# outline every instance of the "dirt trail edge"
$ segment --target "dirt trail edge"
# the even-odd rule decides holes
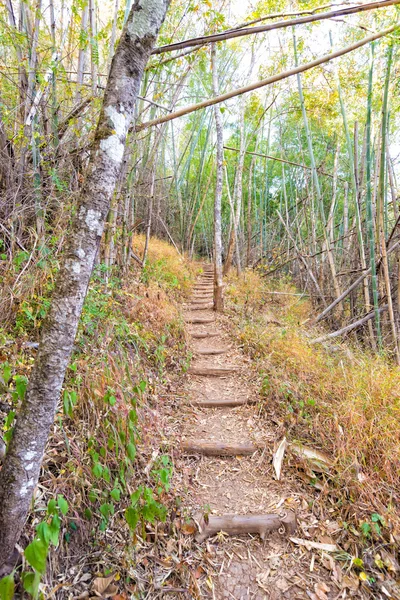
[[[273,428],[269,429],[258,413],[258,401],[257,392],[252,382],[249,361],[224,331],[223,319],[212,311],[212,291],[213,275],[211,265],[206,265],[193,293],[193,301],[185,306],[184,317],[192,341],[193,361],[188,373],[185,392],[186,400],[180,405],[183,428],[181,435],[182,468],[187,474],[188,487],[186,507],[194,518],[198,530],[192,543],[205,545],[215,572],[210,579],[210,593],[208,597],[218,600],[238,600],[323,599],[342,597],[341,586],[333,586],[328,554],[317,550],[315,555],[291,541],[289,537],[315,539],[312,534],[317,520],[310,510],[310,497],[306,489],[293,480],[275,481],[273,473],[272,460],[277,441]],[[198,296],[204,300],[206,308],[198,310]]]

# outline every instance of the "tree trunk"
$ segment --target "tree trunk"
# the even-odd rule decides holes
[[[221,114],[219,106],[215,106],[214,111],[217,141],[217,152],[216,181],[214,207],[214,310],[218,311],[222,311],[224,306],[223,297],[222,249],[222,219],[221,215],[223,180],[223,127]],[[215,45],[213,44],[211,49],[212,73],[213,91],[214,95],[218,95],[218,76]]]
[[[106,218],[122,162],[127,132],[134,117],[135,104],[143,72],[169,4],[169,0],[137,0],[133,6],[122,33],[120,42],[113,60],[98,123],[86,180],[81,192],[75,217],[57,280],[49,313],[42,330],[38,352],[25,399],[18,416],[14,434],[9,446],[0,475],[0,567],[7,572],[14,547],[22,531],[37,481],[48,435],[53,423],[66,370],[70,357],[84,301]]]

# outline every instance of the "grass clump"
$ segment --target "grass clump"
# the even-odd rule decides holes
[[[394,508],[400,497],[400,369],[382,356],[372,355],[353,343],[311,344],[311,340],[319,335],[317,330],[300,324],[313,314],[308,298],[301,296],[289,280],[274,281],[263,278],[255,272],[247,272],[240,278],[231,275],[227,292],[228,306],[234,320],[236,331],[245,351],[253,357],[263,400],[263,409],[280,420],[283,434],[330,453],[335,463],[336,480],[349,500],[364,499],[380,513],[384,513],[398,523],[400,519]]]

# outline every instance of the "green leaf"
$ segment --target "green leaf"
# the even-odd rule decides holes
[[[14,573],[12,573],[5,577],[0,580],[0,600],[12,600],[14,596],[14,590],[15,586],[14,581]]]
[[[22,580],[24,589],[35,599],[38,597],[39,588],[40,580],[40,573],[36,571],[34,573],[30,572],[26,572],[22,573]]]
[[[14,379],[15,383],[16,390],[18,395],[21,400],[24,398],[27,386],[28,381],[26,377],[17,375]]]
[[[102,473],[103,473],[103,469],[102,465],[98,462],[96,462],[92,469],[92,471],[93,475],[97,478],[101,477]]]
[[[111,497],[117,502],[121,501],[120,500],[120,490],[118,488],[114,488],[111,492]]]
[[[68,510],[68,503],[62,495],[58,495],[58,506],[61,512],[64,516],[67,514]]]
[[[108,520],[110,516],[114,514],[114,505],[111,503],[105,503],[100,506],[100,511],[103,516]]]
[[[29,564],[37,571],[42,574],[46,571],[46,562],[48,551],[48,545],[43,539],[35,538],[33,542],[26,547],[24,553],[26,559]]]
[[[2,377],[5,385],[7,385],[11,378],[12,372],[10,365],[8,363],[4,363],[2,366],[3,368]]]
[[[56,546],[58,545],[60,529],[61,527],[61,521],[58,515],[56,513],[53,517],[51,522],[49,526],[50,534],[50,540],[53,545]]]
[[[48,515],[51,515],[56,513],[57,509],[57,504],[55,499],[54,498],[48,501],[47,511]]]
[[[133,462],[136,456],[136,448],[134,444],[130,443],[127,446],[127,454],[130,460]]]
[[[361,531],[365,537],[369,537],[371,531],[371,527],[369,523],[365,522],[363,522],[360,527]]]
[[[125,514],[125,518],[131,530],[134,531],[136,528],[137,524],[139,520],[139,516],[138,512],[135,508],[131,507],[130,507],[126,509]]]

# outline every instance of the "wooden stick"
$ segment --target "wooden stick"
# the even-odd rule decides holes
[[[246,456],[254,454],[257,450],[257,447],[250,442],[240,444],[236,443],[213,442],[201,440],[197,441],[193,440],[189,440],[182,442],[182,449],[185,453],[194,454],[200,454],[208,456]]]
[[[188,106],[174,112],[138,125],[135,128],[136,132],[153,126],[161,124],[196,111],[225,101],[229,99],[268,85],[305,71],[330,61],[333,59],[355,50],[371,42],[389,34],[397,29],[398,23],[386,29],[366,37],[359,41],[351,45],[329,54],[325,55],[320,58],[262,80],[246,86],[209,99],[199,103]]]
[[[356,6],[298,18],[289,20],[284,20],[269,24],[255,27],[223,32],[211,35],[194,38],[166,45],[153,49],[152,54],[159,54],[196,46],[200,46],[233,38],[257,34],[277,29],[290,27],[301,24],[348,15],[371,10],[378,8],[383,8],[400,3],[400,0],[384,0]]]
[[[278,531],[282,534],[291,535],[297,530],[297,521],[295,512],[291,511],[285,511],[279,514],[272,513],[268,514],[242,515],[225,515],[221,516],[203,515],[195,516],[195,521],[198,528],[198,533],[195,537],[196,541],[200,543],[204,541],[207,537],[213,536],[221,531],[230,535],[238,535],[252,533],[258,533],[263,541],[267,533],[274,531]]]

